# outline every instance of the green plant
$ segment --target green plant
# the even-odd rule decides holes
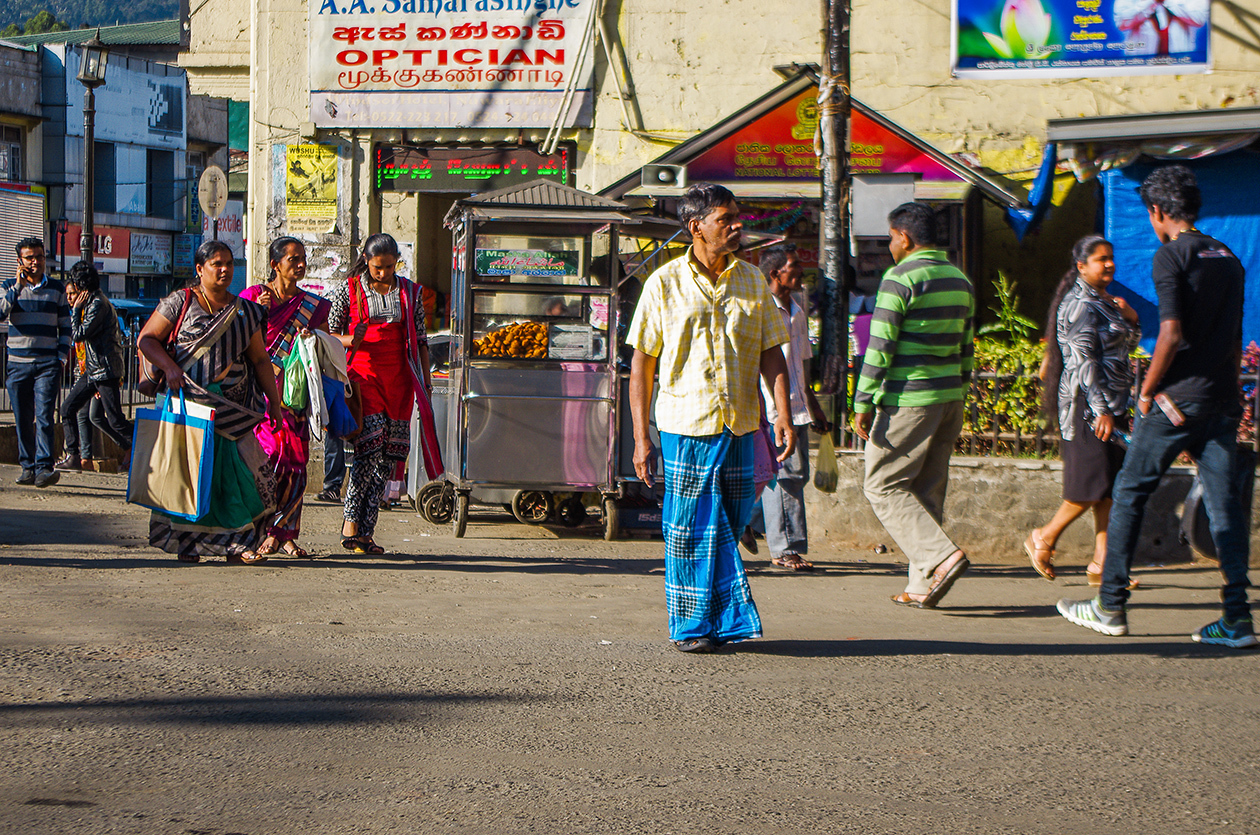
[[[998,322],[981,327],[978,331],[979,336],[1005,333],[1012,342],[1027,341],[1028,335],[1037,329],[1036,324],[1018,312],[1019,297],[1015,293],[1015,286],[999,271],[998,278],[994,283],[997,305],[990,308]]]

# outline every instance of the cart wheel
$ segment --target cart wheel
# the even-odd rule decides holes
[[[552,494],[545,491],[531,490],[527,491],[519,491],[513,496],[512,505],[512,511],[517,520],[524,524],[539,525],[547,521],[550,517],[554,508],[554,500]]]
[[[612,541],[620,537],[620,533],[619,516],[616,498],[612,496],[606,496],[603,501],[603,508],[605,529],[604,537],[606,541]]]
[[[451,521],[455,510],[455,495],[438,490],[423,500],[421,513],[424,518],[431,523],[437,525],[445,524]]]
[[[572,497],[561,502],[557,508],[557,517],[562,524],[568,527],[575,527],[581,524],[587,517],[587,511],[584,503],[578,497]]]
[[[458,492],[455,496],[453,501],[454,505],[453,520],[453,533],[456,538],[462,538],[465,534],[468,520],[469,498],[469,494],[462,492]]]

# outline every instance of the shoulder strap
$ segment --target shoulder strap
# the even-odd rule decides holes
[[[194,294],[192,288],[185,288],[184,293],[185,296],[181,311],[168,339],[168,347],[174,347],[178,333],[180,329],[193,300]]]

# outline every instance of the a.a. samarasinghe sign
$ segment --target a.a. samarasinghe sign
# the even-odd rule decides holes
[[[1210,0],[953,0],[953,72],[956,77],[1016,78],[1021,77],[1082,77],[1206,72],[1210,67]]]
[[[589,112],[588,95],[565,96],[566,87],[590,92],[594,51],[582,42],[590,31],[594,0],[308,0],[311,118],[321,127],[450,127],[479,126],[548,127],[560,106],[570,100],[566,126]]]

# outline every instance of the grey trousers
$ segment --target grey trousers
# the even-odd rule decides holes
[[[782,464],[776,481],[763,491],[761,502],[766,542],[773,558],[790,552],[803,555],[808,553],[808,537],[804,498],[804,491],[810,477],[808,445],[810,424],[795,426],[797,445],[795,451]],[[776,454],[781,454],[783,448],[779,448]]]
[[[934,570],[959,548],[941,528],[948,478],[949,460],[963,423],[964,409],[962,401],[921,407],[877,407],[870,437],[865,449],[865,493],[877,518],[909,559],[909,581],[906,592],[923,595],[929,591]]]

